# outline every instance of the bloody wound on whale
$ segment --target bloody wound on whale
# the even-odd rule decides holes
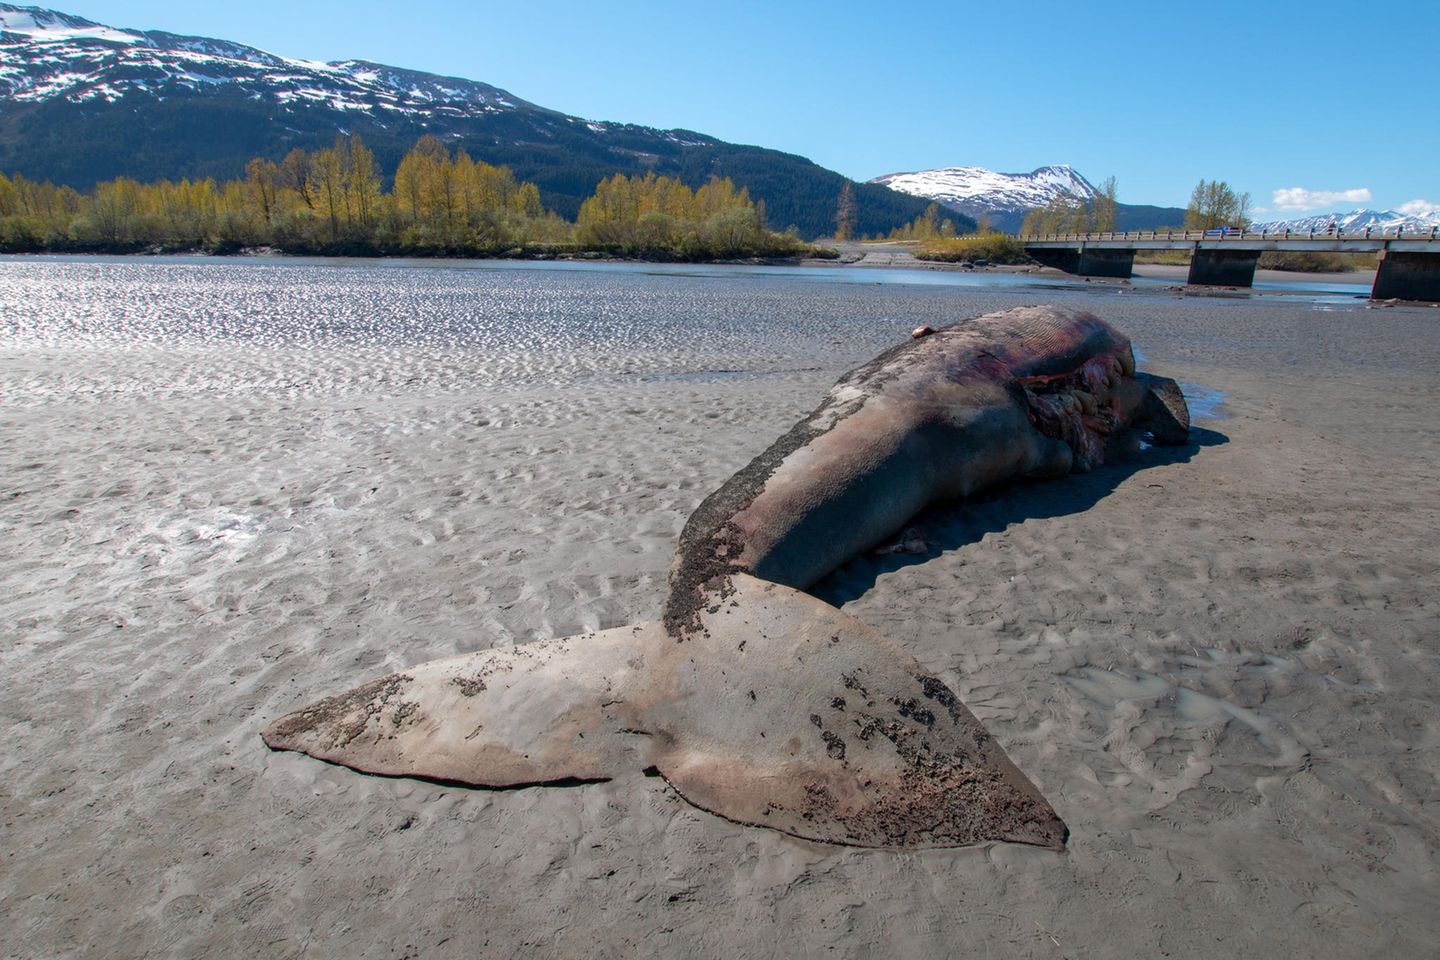
[[[433,661],[319,702],[278,720],[264,732],[265,743],[369,772],[492,787],[602,780],[641,770],[659,773],[688,801],[727,818],[821,841],[868,846],[935,847],[1002,839],[1061,849],[1068,832],[1058,815],[948,687],[885,636],[802,591],[838,565],[889,538],[926,505],[971,495],[1006,482],[1055,478],[1096,468],[1132,430],[1146,430],[1157,443],[1185,443],[1189,424],[1184,400],[1174,381],[1136,372],[1129,340],[1088,312],[1029,306],[968,320],[905,342],[840,378],[821,405],[701,503],[681,532],[662,621]]]

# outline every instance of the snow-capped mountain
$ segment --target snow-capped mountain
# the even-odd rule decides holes
[[[253,156],[279,160],[292,149],[316,150],[331,145],[338,131],[361,136],[388,175],[421,135],[433,134],[477,159],[510,166],[518,178],[536,183],[546,206],[571,218],[599,180],[619,173],[672,175],[696,186],[711,176],[729,176],[765,202],[770,222],[780,230],[793,225],[806,237],[834,231],[836,199],[846,178],[797,156],[759,147],[732,144],[698,133],[584,119],[539,106],[489,84],[356,60],[324,62],[284,57],[231,41],[108,26],[54,10],[0,3],[0,171],[85,188],[121,175],[143,180],[239,176]],[[926,202],[876,185],[860,183],[855,190],[860,233],[884,233],[924,212]]]
[[[884,184],[898,191],[925,198],[970,215],[1021,212],[1046,205],[1057,197],[1088,200],[1096,195],[1095,187],[1070,166],[1062,164],[1041,167],[1029,173],[1000,173],[981,167],[960,166],[908,173],[891,174],[875,178],[871,182]]]
[[[1288,220],[1277,220],[1252,223],[1251,230],[1277,232],[1286,230],[1305,233],[1312,231],[1319,233],[1329,231],[1333,226],[1345,234],[1363,233],[1367,228],[1377,233],[1393,233],[1398,229],[1404,232],[1425,232],[1440,226],[1440,209],[1413,214],[1405,214],[1390,210],[1382,211],[1361,208],[1347,213],[1329,213]]]
[[[1089,201],[1097,195],[1096,187],[1070,165],[1058,164],[1041,167],[1029,173],[1000,173],[982,167],[960,166],[909,173],[889,174],[870,181],[931,201],[971,217],[985,216],[997,230],[1019,231],[1027,211],[1048,205],[1054,199]],[[1183,222],[1184,209],[1119,203],[1117,207],[1117,228],[1122,229],[1146,229],[1178,225]]]
[[[100,100],[112,103],[134,92],[162,97],[183,90],[198,92],[224,85],[246,88],[252,98],[266,97],[281,105],[297,102],[323,103],[335,110],[358,112],[379,118],[398,116],[478,116],[528,105],[504,91],[482,83],[397,69],[365,61],[320,62],[290,59],[236,43],[150,31],[118,29],[55,11],[0,3],[0,99],[21,103],[61,98],[76,103]]]

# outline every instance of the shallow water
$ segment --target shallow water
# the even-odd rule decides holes
[[[94,399],[144,392],[149,396],[274,392],[293,397],[359,392],[369,395],[491,386],[767,376],[808,371],[839,372],[904,339],[916,325],[942,326],[966,317],[1027,303],[1050,302],[1092,309],[1130,335],[1159,369],[1176,360],[1240,364],[1335,365],[1327,350],[1338,325],[1365,314],[1366,305],[1329,297],[1178,298],[1160,287],[1041,279],[1027,275],[836,267],[760,267],[548,262],[79,257],[0,258],[0,351],[33,356],[79,352],[101,358],[105,375],[10,372],[6,400],[15,405],[59,394]],[[1369,354],[1344,357],[1344,364],[1405,366],[1428,360],[1394,351],[1377,337]],[[1430,322],[1434,311],[1406,308],[1388,312],[1387,322]],[[176,353],[212,361],[196,365],[173,363]],[[1199,316],[1207,323],[1203,339],[1195,333]]]
[[[881,345],[920,322],[944,324],[974,310],[955,296],[953,285],[933,284],[922,271],[866,271],[861,284],[854,271],[612,264],[540,264],[493,262],[317,261],[246,261],[198,259],[52,258],[0,262],[0,344],[30,348],[236,346],[253,349],[482,353],[492,361],[487,370],[497,381],[563,381],[600,372],[634,376],[717,368],[714,357],[730,358],[723,369],[760,371],[850,358],[859,343]]]
[[[1221,410],[1228,395],[1225,391],[1219,390],[1199,384],[1181,382],[1180,386],[1186,402],[1192,421],[1225,419],[1229,416]]]
[[[1257,293],[1282,291],[1289,292],[1306,292],[1321,295],[1325,303],[1338,297],[1351,299],[1358,298],[1365,299],[1369,297],[1372,286],[1368,283],[1343,283],[1302,280],[1300,281],[1270,282],[1256,281],[1252,289]]]

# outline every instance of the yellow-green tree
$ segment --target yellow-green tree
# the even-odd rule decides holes
[[[112,181],[98,184],[89,206],[88,229],[81,227],[81,234],[90,233],[97,238],[110,244],[121,244],[132,240],[136,217],[140,210],[140,183],[128,178],[118,178]]]
[[[1057,195],[1050,200],[1045,207],[1032,210],[1025,217],[1021,231],[1024,235],[1084,232],[1088,229],[1085,204],[1080,200],[1064,195]]]
[[[12,181],[0,173],[0,217],[12,217],[20,214],[20,205],[19,192]]]
[[[198,181],[183,180],[178,183],[164,181],[140,187],[140,198],[144,215],[137,226],[135,239],[187,246],[198,246],[214,235],[219,199],[215,182],[210,179]]]
[[[279,167],[275,162],[255,157],[247,164],[245,186],[247,203],[257,211],[260,220],[267,226],[273,223],[278,209],[278,196],[281,180]]]
[[[420,246],[496,248],[526,238],[535,222],[547,219],[536,185],[517,182],[511,170],[475,160],[462,149],[454,157],[438,138],[426,135],[402,160],[396,172],[393,198],[405,243]],[[540,230],[548,237],[554,234],[554,225],[548,223]]]
[[[0,248],[27,251],[62,245],[70,238],[81,212],[88,205],[88,200],[70,187],[58,187],[49,183],[32,181],[18,174],[8,178],[0,178]]]
[[[795,238],[771,233],[764,225],[763,208],[752,200],[747,189],[726,178],[712,178],[693,191],[681,180],[649,173],[634,177],[618,174],[599,183],[594,194],[581,205],[575,233],[580,243],[639,255],[688,258],[707,257],[737,257],[797,249]]]
[[[1185,229],[1210,229],[1223,226],[1248,227],[1250,222],[1248,215],[1250,197],[1249,193],[1237,193],[1225,181],[1209,181],[1202,179],[1193,190],[1186,212],[1184,224]]]
[[[1087,225],[1090,230],[1100,232],[1110,232],[1116,230],[1118,206],[1116,177],[1110,176],[1099,187],[1095,196],[1090,203],[1090,221]]]
[[[927,242],[956,235],[955,225],[952,220],[942,217],[941,209],[937,203],[931,203],[916,219],[907,224],[892,230],[888,236],[890,240]]]
[[[280,182],[287,189],[295,193],[307,209],[314,209],[315,205],[311,183],[311,159],[309,154],[299,148],[295,148],[290,151],[280,164]]]
[[[424,135],[401,161],[395,176],[395,190],[402,220],[416,238],[422,237],[445,243],[454,238],[462,193],[457,182],[455,166],[446,147],[434,135]]]
[[[853,238],[857,225],[857,205],[854,192],[854,186],[851,181],[847,179],[843,183],[837,199],[836,224],[836,240],[845,241]]]
[[[365,147],[358,136],[337,135],[334,145],[311,156],[309,164],[310,178],[329,227],[329,241],[367,237],[375,220],[380,201],[380,181],[372,152]]]
[[[341,151],[344,171],[347,206],[353,213],[353,223],[362,234],[368,233],[378,217],[382,201],[382,195],[380,174],[372,152],[363,143],[358,133],[344,138],[343,144],[337,139],[336,149]]]

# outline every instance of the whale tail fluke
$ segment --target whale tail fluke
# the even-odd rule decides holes
[[[687,801],[733,821],[761,825],[812,840],[875,847],[939,847],[1003,840],[1063,848],[1066,827],[1039,793],[949,689],[897,646],[853,617],[802,592],[737,573],[714,592],[696,627],[676,636],[655,623],[435,661],[331,697],[274,722],[264,733],[266,743],[368,772],[494,787],[601,780],[644,770],[659,772]]]
[[[261,736],[273,750],[294,750],[366,773],[414,777],[486,787],[500,787],[605,780],[645,765],[637,753],[636,704],[630,697],[637,680],[647,676],[647,645],[660,630],[649,624],[435,660],[332,696],[273,722]]]
[[[699,628],[666,663],[667,685],[681,694],[656,706],[658,726],[674,732],[654,757],[658,770],[691,803],[735,821],[766,826],[812,840],[872,847],[949,847],[999,839],[1062,849],[1068,832],[1061,819],[952,691],[893,642],[848,614],[798,590],[736,573],[701,617]]]

